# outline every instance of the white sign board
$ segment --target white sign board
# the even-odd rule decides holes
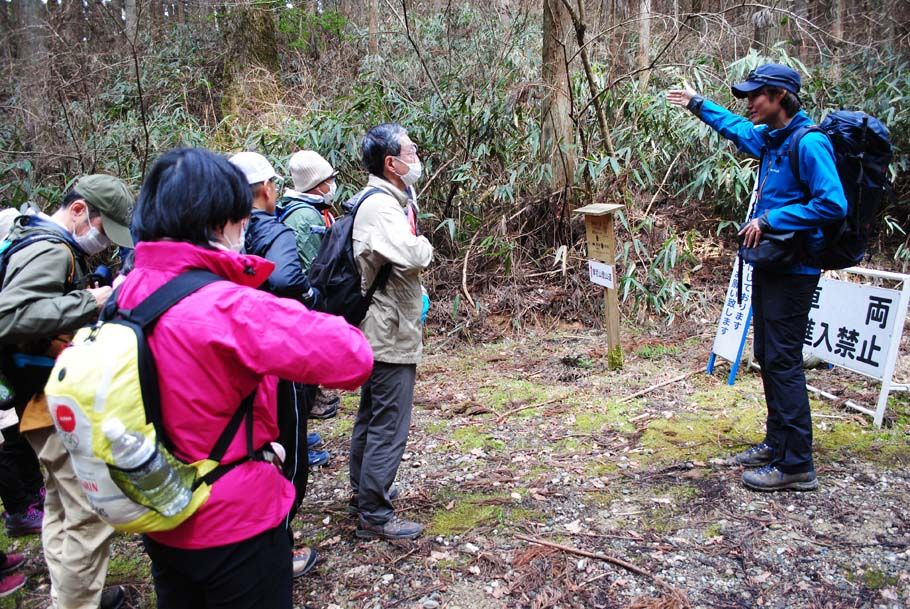
[[[592,282],[598,285],[611,289],[615,288],[614,277],[614,266],[593,260],[588,260],[589,272],[589,277]]]
[[[712,349],[712,353],[721,357],[731,362],[738,363],[742,347],[749,329],[751,316],[752,268],[751,264],[744,264],[742,269],[743,281],[741,303],[738,298],[739,270],[739,263],[737,257],[724,299],[724,304],[719,321]]]
[[[891,341],[900,339],[902,328],[896,328],[897,319],[903,319],[899,312],[900,291],[896,290],[831,279],[821,279],[813,297],[804,342],[804,350],[828,362],[880,380],[884,380],[888,354],[891,353]]]

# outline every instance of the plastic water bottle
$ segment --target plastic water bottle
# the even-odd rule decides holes
[[[117,418],[109,418],[102,425],[102,431],[111,443],[113,459],[116,466],[123,470],[137,489],[155,510],[166,517],[171,517],[181,512],[189,503],[192,497],[192,492],[154,444],[144,434],[127,431],[123,423]]]

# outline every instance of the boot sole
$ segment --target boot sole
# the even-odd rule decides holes
[[[328,419],[335,418],[337,414],[337,408],[333,410],[326,413],[315,414],[311,413],[309,414],[308,419],[315,420],[324,420]]]
[[[755,485],[743,480],[743,484],[748,488],[752,490],[763,492],[788,491],[812,491],[817,489],[818,485],[817,479],[813,480],[800,482],[795,482],[775,487],[766,487]]]
[[[419,537],[422,531],[411,534],[403,535],[390,535],[372,532],[360,529],[357,529],[355,533],[355,537],[362,539],[381,539],[389,541],[394,540],[410,540]]]
[[[21,583],[13,588],[2,592],[0,592],[0,598],[3,598],[13,594],[14,593],[24,587],[28,580],[23,579]]]

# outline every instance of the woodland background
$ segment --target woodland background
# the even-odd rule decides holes
[[[570,210],[590,202],[623,202],[618,263],[623,314],[636,323],[671,323],[679,316],[710,316],[712,298],[725,287],[736,227],[744,215],[755,166],[689,114],[667,105],[665,90],[685,82],[738,112],[743,109],[730,95],[729,84],[766,60],[790,63],[804,75],[803,106],[817,120],[839,107],[863,109],[887,122],[896,148],[894,195],[884,210],[872,264],[900,271],[910,265],[908,152],[910,138],[910,3],[897,0],[783,0],[767,3],[708,0],[508,0],[449,2],[441,0],[318,0],[314,2],[165,0],[2,0],[0,8],[0,203],[16,207],[27,201],[48,209],[78,174],[101,171],[120,175],[137,190],[144,174],[159,153],[176,146],[204,146],[227,153],[249,148],[266,154],[284,175],[288,157],[299,148],[315,148],[340,170],[341,198],[354,194],[366,180],[359,162],[359,141],[368,126],[389,120],[402,123],[420,146],[426,172],[419,191],[424,227],[437,249],[437,261],[426,281],[436,302],[430,321],[451,335],[468,335],[491,320],[508,329],[555,318],[593,323],[599,317],[600,289],[588,283],[584,261],[584,229]]]

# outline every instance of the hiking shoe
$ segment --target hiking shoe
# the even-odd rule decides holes
[[[26,556],[20,553],[15,554],[6,554],[6,560],[0,566],[0,575],[4,575],[16,570],[26,563]]]
[[[0,579],[0,598],[8,596],[12,594],[24,586],[26,582],[26,576],[19,574],[15,574],[11,575],[8,575]]]
[[[308,450],[308,465],[312,467],[317,466],[325,465],[329,460],[330,456],[328,451],[312,450]]]
[[[373,524],[365,520],[361,516],[356,531],[356,537],[364,539],[381,539],[388,540],[411,539],[415,538],[421,534],[423,530],[423,526],[416,522],[403,519],[393,515],[390,520],[383,524]]]
[[[747,467],[757,467],[769,464],[773,457],[773,448],[763,442],[759,444],[734,455],[731,459],[731,462],[736,465],[741,465]]]
[[[340,397],[333,392],[326,392],[320,388],[317,392],[309,414],[309,419],[327,419],[335,417],[340,403]]]
[[[124,588],[121,586],[111,586],[102,591],[101,599],[99,609],[120,609],[124,604],[126,596]]]
[[[818,485],[815,470],[797,474],[786,474],[774,466],[768,465],[757,469],[744,472],[742,476],[742,480],[745,486],[753,490],[762,491],[778,491],[789,490],[806,491],[815,490]]]
[[[7,536],[18,537],[34,534],[40,534],[42,529],[43,511],[34,507],[30,507],[23,513],[5,514]]]
[[[322,440],[318,432],[313,432],[308,434],[307,439],[307,445],[308,449],[312,449],[317,447],[322,444]]]
[[[318,559],[317,552],[313,549],[305,547],[298,550],[294,551],[292,555],[292,572],[294,578],[303,576],[310,572],[316,564]]]
[[[348,513],[352,515],[359,515],[359,510],[357,502],[357,495],[355,492],[350,498],[348,504]],[[399,497],[400,493],[398,486],[393,484],[389,492],[389,499],[393,501]]]

